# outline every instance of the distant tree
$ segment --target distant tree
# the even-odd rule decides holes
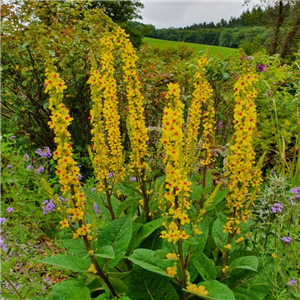
[[[144,8],[144,4],[142,4],[139,0],[135,0],[129,1],[120,0],[118,1],[92,1],[88,4],[86,5],[89,5],[93,8],[104,8],[104,10],[105,14],[109,16],[115,23],[123,23],[127,21],[130,21],[134,19],[142,19],[141,15],[140,14],[140,9]]]

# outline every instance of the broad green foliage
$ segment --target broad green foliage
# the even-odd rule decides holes
[[[9,120],[2,136],[2,182],[1,251],[5,254],[1,273],[8,286],[4,288],[5,298],[45,299],[152,300],[202,299],[221,300],[282,300],[299,298],[299,212],[300,178],[298,97],[299,91],[299,65],[283,65],[277,56],[269,57],[264,53],[255,53],[250,58],[243,52],[226,57],[208,56],[208,51],[194,57],[186,46],[163,51],[144,47],[138,52],[132,47],[124,31],[98,10],[88,10],[85,3],[29,1],[16,6],[4,5],[4,29],[3,54],[4,60],[3,109]],[[39,150],[24,153],[33,143],[41,145]],[[261,187],[260,169],[269,183]],[[31,137],[30,145],[25,142],[25,136]],[[28,255],[23,253],[25,248],[31,249]],[[40,243],[37,251],[31,246]]]

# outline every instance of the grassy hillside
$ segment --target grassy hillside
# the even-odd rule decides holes
[[[161,47],[172,46],[176,47],[182,43],[182,42],[171,41],[155,39],[151,38],[145,38],[144,37],[143,42],[148,44],[150,47],[153,46],[157,46]],[[231,54],[237,51],[236,49],[224,47],[216,46],[210,46],[210,54],[213,55],[219,53],[221,53],[226,56]],[[192,43],[184,43],[187,45],[196,49],[193,51],[197,52],[205,50],[208,46],[209,45],[198,44]]]

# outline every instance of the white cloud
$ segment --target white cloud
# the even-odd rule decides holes
[[[204,0],[191,2],[187,1],[165,0],[166,1],[156,0],[141,0],[145,7],[140,11],[143,18],[142,23],[154,25],[157,28],[182,27],[205,22],[207,23],[211,22],[217,23],[223,18],[228,21],[231,16],[239,17],[247,8],[251,9],[257,2],[253,1],[247,6],[243,6],[244,1],[238,0],[222,0],[214,1]]]

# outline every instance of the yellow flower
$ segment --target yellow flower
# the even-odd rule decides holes
[[[232,248],[231,244],[227,244],[227,245],[223,247],[229,250],[233,249]]]
[[[60,229],[67,228],[69,227],[69,223],[68,219],[64,219],[64,220],[59,222],[61,225]]]
[[[97,274],[97,270],[95,268],[94,264],[91,264],[91,265],[88,270],[90,272],[94,274]]]
[[[272,255],[272,258],[276,259],[278,256],[274,253],[272,253],[271,257]]]
[[[201,285],[197,287],[197,285],[193,284],[189,284],[186,288],[188,292],[196,293],[197,294],[206,296],[209,295],[209,292],[206,290],[204,286],[201,286]]]
[[[167,274],[170,276],[174,277],[177,273],[177,267],[175,266],[173,267],[168,267],[167,270]]]
[[[178,257],[176,253],[169,253],[165,256],[169,259],[173,259],[172,260],[176,259],[177,261]]]

